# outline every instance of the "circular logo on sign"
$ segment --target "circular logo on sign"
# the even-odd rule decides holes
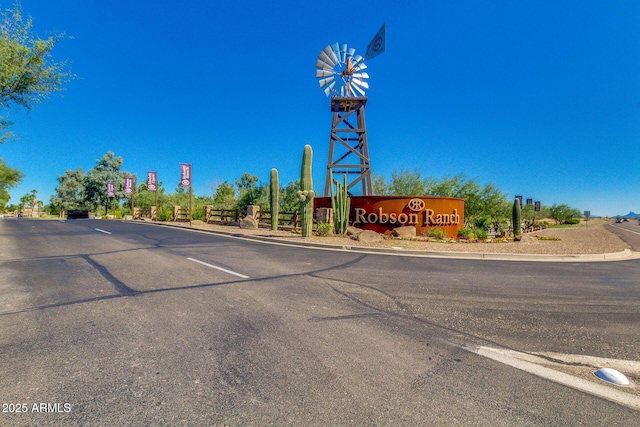
[[[425,206],[425,202],[421,199],[416,198],[410,200],[407,205],[412,211],[417,212],[424,210]]]
[[[382,37],[379,36],[375,39],[373,48],[374,52],[379,50],[382,44]]]

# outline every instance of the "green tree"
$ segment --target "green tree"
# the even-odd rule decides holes
[[[17,186],[20,181],[23,177],[23,175],[21,172],[6,165],[3,159],[0,157],[0,209],[4,209],[10,197],[9,189]]]
[[[106,208],[108,202],[110,207],[114,204],[117,206],[121,200],[125,198],[123,191],[124,181],[124,176],[132,176],[127,172],[121,171],[123,161],[122,157],[116,156],[112,151],[108,151],[102,158],[97,160],[94,168],[90,169],[86,177],[86,201],[89,208],[95,210],[103,206]],[[107,182],[114,182],[115,188],[115,197],[112,203],[107,196]]]
[[[509,218],[509,206],[506,195],[492,184],[487,184],[483,187],[474,180],[467,177],[464,175],[460,174],[452,177],[446,176],[439,180],[430,177],[426,182],[425,186],[427,194],[435,196],[461,198],[465,200],[465,226],[469,227],[473,226],[478,218],[482,216],[489,215],[493,221],[483,220],[485,224],[492,222],[497,229],[502,222]]]
[[[412,171],[407,170],[393,171],[389,182],[387,182],[383,176],[373,176],[372,183],[373,191],[375,195],[396,195],[401,196],[426,195],[425,181],[422,178],[420,173],[416,168]]]
[[[34,205],[42,206],[42,202],[38,200],[37,199],[37,190],[33,189],[31,192],[24,195],[20,198],[20,202],[23,207],[30,208],[34,207]]]
[[[58,185],[55,189],[56,194],[51,196],[50,203],[57,210],[81,209],[86,208],[86,177],[81,167],[74,171],[70,170],[66,170],[64,175],[57,176]]]
[[[386,182],[384,176],[372,174],[372,186],[373,194],[376,195],[387,195],[389,190]]]
[[[235,190],[232,184],[225,180],[220,184],[216,188],[214,195],[214,206],[219,209],[223,209],[228,210],[235,208],[237,202],[235,194]]]
[[[155,206],[156,200],[156,196],[155,191],[148,191],[146,181],[144,181],[136,186],[135,196],[135,206],[140,209],[145,210],[149,209],[151,206]],[[158,199],[159,205],[164,196],[164,189],[161,182],[157,182],[158,190]]]
[[[280,212],[293,212],[299,210],[299,200],[296,193],[300,188],[300,181],[301,180],[297,179],[288,183],[286,187],[281,190],[280,199]]]
[[[46,98],[50,94],[63,89],[63,84],[72,78],[66,62],[54,62],[50,54],[57,43],[63,38],[64,34],[57,34],[41,40],[32,33],[32,18],[23,19],[22,10],[17,1],[12,9],[0,12],[0,108],[5,110],[14,106],[29,109]],[[0,144],[12,135],[3,131],[12,124],[0,116]]]
[[[237,209],[244,210],[248,206],[257,204],[260,197],[261,189],[258,184],[259,178],[249,173],[244,173],[240,179],[236,179],[235,181],[239,196],[236,206]]]
[[[580,211],[565,204],[553,204],[549,209],[550,213],[550,217],[558,224],[564,224],[568,222],[573,218],[577,218],[581,217]]]

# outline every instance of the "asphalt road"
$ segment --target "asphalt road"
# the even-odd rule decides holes
[[[619,223],[612,222],[612,223],[608,225],[609,230],[613,232],[623,239],[627,243],[631,246],[634,251],[640,252],[640,220],[630,220],[625,222]]]
[[[89,220],[43,221],[0,219],[0,402],[0,425],[123,425],[185,426],[232,425],[470,425],[483,426],[636,425],[640,412],[640,260],[584,263],[553,263],[419,258],[309,249],[134,223]],[[603,365],[617,368],[633,382],[623,388],[597,379],[592,372]]]

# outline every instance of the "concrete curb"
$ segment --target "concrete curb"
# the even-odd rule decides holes
[[[636,252],[626,249],[620,252],[596,254],[561,254],[557,255],[535,254],[518,254],[475,252],[433,251],[397,248],[376,248],[353,245],[335,245],[300,241],[284,240],[277,237],[253,235],[215,230],[202,229],[186,225],[170,224],[164,224],[159,222],[141,221],[130,221],[136,223],[177,228],[210,234],[256,241],[287,246],[296,246],[323,250],[344,251],[384,255],[421,257],[430,258],[464,259],[481,260],[508,261],[545,262],[591,262],[618,261],[640,259],[640,252]]]

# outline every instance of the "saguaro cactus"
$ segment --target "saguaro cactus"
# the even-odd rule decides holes
[[[279,183],[278,172],[276,168],[272,168],[270,174],[270,194],[271,216],[271,230],[278,230],[279,216]]]
[[[512,222],[514,238],[514,241],[521,241],[521,211],[520,202],[517,197],[514,201],[512,212]]]
[[[335,194],[334,191],[333,177],[331,173],[331,201],[333,212],[335,233],[340,234],[345,234],[349,223],[350,201],[347,189],[347,180],[346,173],[343,177],[344,181],[343,185],[337,182],[335,184]]]
[[[315,192],[313,191],[312,174],[312,149],[310,145],[305,145],[303,153],[301,172],[301,189],[297,192],[297,196],[300,202],[300,213],[302,228],[302,237],[309,237],[312,235],[313,219],[313,213]]]

